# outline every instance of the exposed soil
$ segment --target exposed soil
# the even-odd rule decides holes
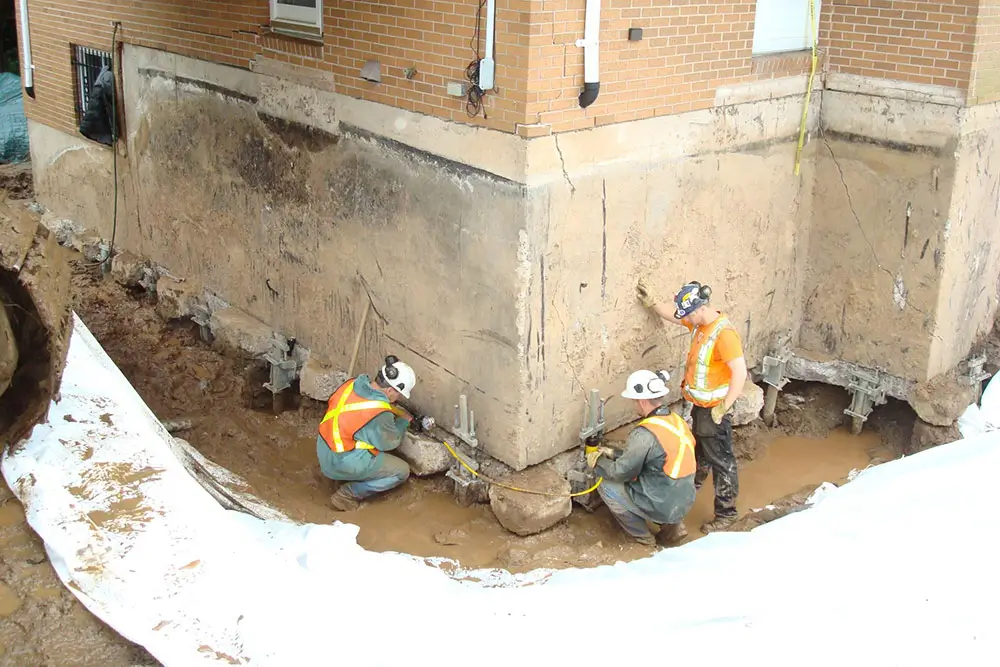
[[[9,199],[29,200],[34,198],[34,191],[31,162],[16,164],[0,164],[0,192],[5,191]]]

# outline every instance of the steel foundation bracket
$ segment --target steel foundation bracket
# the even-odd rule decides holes
[[[983,368],[987,360],[987,356],[983,354],[973,356],[966,360],[966,365],[967,371],[962,377],[963,381],[972,386],[977,386],[992,375]]]
[[[210,313],[207,307],[201,304],[196,303],[191,306],[192,313],[191,318],[199,327],[199,335],[204,342],[211,342],[211,333],[209,325],[210,321]]]
[[[484,503],[489,501],[488,491],[489,484],[471,473],[464,467],[460,465],[456,465],[447,471],[445,476],[453,481],[456,499],[460,505],[467,507],[477,503]],[[461,460],[471,468],[478,472],[480,468],[479,463],[459,454]]]
[[[264,383],[264,387],[269,390],[275,395],[289,388],[298,375],[298,364],[296,360],[287,358],[287,355],[276,350],[272,350],[263,357],[268,362],[270,374],[269,382]]]
[[[592,470],[582,470],[574,469],[567,472],[567,481],[569,481],[571,489],[571,493],[579,493],[593,486],[596,481],[596,476]],[[573,497],[572,501],[578,504],[588,512],[592,512],[600,506],[601,502],[599,495],[595,490],[590,493]]]
[[[475,449],[478,449],[478,441],[476,437],[475,427],[474,412],[469,409],[466,394],[461,394],[459,398],[459,404],[455,406],[455,418],[452,433],[466,444]]]
[[[765,356],[762,361],[762,381],[780,391],[790,380],[785,375],[785,369],[788,359],[787,355],[780,355],[777,354]]]
[[[860,371],[856,371],[853,376],[848,388],[852,395],[852,400],[850,406],[844,410],[845,414],[853,418],[857,424],[866,421],[873,408],[886,402],[886,392],[884,387],[880,382],[878,375]]]
[[[583,425],[580,432],[579,437],[581,441],[585,442],[595,436],[599,437],[603,435],[606,429],[606,424],[604,418],[604,403],[600,397],[600,393],[598,389],[592,389],[588,396],[587,407],[583,420]]]

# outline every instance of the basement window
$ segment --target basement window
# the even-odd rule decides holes
[[[300,37],[310,39],[323,39],[322,10],[323,0],[270,0],[271,14],[271,28],[274,32],[287,34],[294,37]]]
[[[73,45],[73,64],[75,71],[75,85],[76,91],[75,100],[77,119],[77,124],[82,121],[90,103],[90,94],[93,86],[103,68],[112,69],[112,57],[111,53],[83,46]]]
[[[811,49],[812,43],[810,36],[810,3],[815,2],[815,16],[816,36],[818,40],[818,30],[821,7],[821,0],[757,0],[752,51],[753,56],[796,51]]]

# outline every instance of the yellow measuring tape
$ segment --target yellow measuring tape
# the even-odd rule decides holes
[[[571,498],[586,495],[596,490],[603,483],[603,478],[598,478],[597,482],[590,488],[579,492],[567,494],[561,494],[525,489],[505,484],[491,479],[482,475],[473,469],[466,463],[464,459],[457,454],[447,441],[442,442],[452,456],[469,472],[474,476],[499,487],[515,491],[524,493],[554,497],[569,497]]]
[[[815,0],[809,0],[810,4],[810,26],[811,48],[811,64],[807,90],[802,113],[794,169],[794,175],[800,176],[801,158],[804,145],[804,138],[806,133],[808,112],[810,104],[813,85],[817,64],[816,24],[815,7]]]

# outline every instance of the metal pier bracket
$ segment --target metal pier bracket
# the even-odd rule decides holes
[[[592,389],[588,397],[587,406],[587,410],[584,415],[582,428],[579,436],[581,441],[585,442],[593,436],[602,436],[606,428],[606,424],[604,418],[604,403],[600,397],[600,393],[598,389]]]
[[[775,412],[778,392],[790,381],[785,375],[785,369],[789,353],[775,353],[765,356],[762,361],[762,379],[767,386],[765,398],[765,404],[761,415],[764,422],[769,426],[775,426]]]
[[[584,413],[582,426],[579,437],[584,447],[590,442],[600,441],[606,430],[606,424],[604,416],[604,402],[600,397],[599,389],[592,389],[587,398],[587,408]],[[591,487],[596,481],[596,476],[593,470],[587,468],[582,457],[575,468],[567,472],[567,479],[570,483],[572,493],[578,493]],[[580,505],[590,513],[599,506],[599,498],[595,492],[574,497],[573,501]]]
[[[465,467],[457,464],[446,472],[445,476],[454,482],[454,492],[456,499],[460,505],[467,507],[477,503],[484,503],[489,501],[488,493],[489,487],[488,483],[469,472]],[[462,461],[478,473],[480,469],[479,463],[458,453]]]
[[[466,444],[475,449],[478,449],[478,441],[476,436],[475,425],[474,412],[469,409],[466,394],[461,394],[459,398],[459,404],[455,406],[455,418],[452,433]]]
[[[860,434],[864,423],[875,406],[884,404],[886,400],[886,392],[877,374],[856,371],[853,376],[848,389],[852,395],[851,405],[843,412],[852,418],[852,431],[855,435]]]
[[[201,303],[192,304],[192,313],[191,318],[199,327],[199,334],[203,342],[211,342],[211,333],[209,325],[210,321],[210,313],[207,307]]]

